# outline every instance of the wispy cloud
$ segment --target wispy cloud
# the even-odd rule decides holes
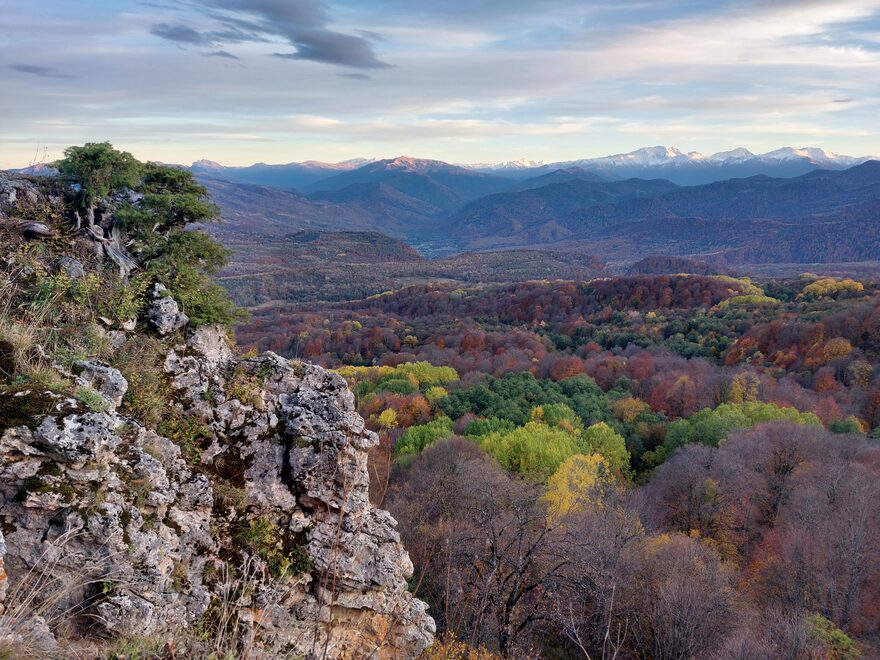
[[[45,66],[26,64],[13,64],[8,67],[18,72],[46,78],[59,79],[71,79],[76,77],[75,75],[60,72],[53,68]]]
[[[210,36],[202,33],[186,25],[180,24],[159,23],[152,26],[150,33],[158,37],[181,44],[198,45],[206,44],[211,42]]]
[[[224,58],[225,59],[240,60],[239,57],[225,50],[219,50],[211,52],[206,52],[202,53],[203,56],[210,57]]]
[[[202,0],[199,4],[205,17],[217,24],[214,29],[202,30],[183,23],[156,23],[150,30],[153,35],[179,44],[190,45],[259,42],[280,38],[296,50],[270,53],[275,58],[294,60],[305,60],[361,69],[384,68],[391,66],[376,55],[372,43],[383,39],[378,32],[358,29],[357,34],[349,34],[329,29],[331,19],[323,3],[313,0]]]

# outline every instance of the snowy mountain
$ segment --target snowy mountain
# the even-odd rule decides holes
[[[549,168],[562,168],[576,166],[611,178],[666,178],[680,185],[695,185],[734,178],[742,178],[760,174],[776,177],[794,177],[816,169],[840,170],[872,160],[872,157],[854,157],[835,154],[820,148],[806,147],[798,149],[786,147],[763,154],[755,154],[743,147],[706,156],[698,152],[685,153],[674,147],[656,146],[604,157],[554,163]]]
[[[454,165],[442,161],[405,156],[389,159],[353,159],[337,163],[309,161],[275,165],[260,163],[247,167],[226,167],[208,159],[194,162],[191,169],[199,175],[220,178],[241,183],[252,183],[313,191],[336,188],[347,176],[332,181],[328,179],[352,173],[351,181],[366,181],[392,173],[464,175],[477,173],[511,180],[510,190],[515,189],[520,182],[576,167],[609,180],[635,178],[651,179],[664,178],[680,185],[696,185],[729,179],[762,175],[787,178],[798,176],[816,169],[842,170],[877,158],[840,155],[817,147],[785,147],[758,155],[743,147],[707,155],[695,151],[685,152],[670,146],[654,146],[602,157],[548,163],[526,159],[494,163]]]
[[[461,166],[483,172],[503,175],[510,171],[514,172],[539,168],[545,166],[545,162],[526,159],[515,160],[497,163],[488,163],[464,164]]]

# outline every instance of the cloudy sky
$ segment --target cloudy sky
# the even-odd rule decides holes
[[[180,163],[206,157],[227,164],[417,155],[457,162],[501,161],[523,157],[548,161],[597,156],[660,144],[709,153],[741,146],[762,152],[781,146],[818,146],[853,155],[880,154],[880,0],[746,0],[737,2],[684,0],[355,0],[334,2],[307,0],[0,0],[0,168],[58,156],[66,145],[108,139],[139,157]]]

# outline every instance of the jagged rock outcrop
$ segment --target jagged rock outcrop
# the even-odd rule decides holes
[[[368,500],[367,450],[378,441],[355,411],[354,398],[341,377],[316,366],[290,362],[272,353],[248,359],[235,358],[220,327],[200,328],[167,355],[164,368],[176,394],[168,415],[201,425],[205,439],[199,456],[185,459],[178,444],[116,412],[115,403],[125,393],[121,382],[101,363],[80,363],[80,377],[113,404],[104,413],[86,409],[81,402],[47,392],[26,390],[0,396],[2,409],[16,411],[0,420],[0,600],[10,617],[22,594],[34,589],[33,602],[49,603],[34,616],[70,611],[81,616],[82,635],[135,636],[153,635],[192,624],[206,616],[218,602],[234,606],[236,633],[252,657],[362,658],[404,658],[417,656],[433,640],[434,626],[424,604],[409,593],[406,582],[413,570],[389,513],[374,508]]]
[[[18,398],[24,415],[0,435],[0,508],[5,538],[5,563],[9,584],[6,601],[9,608],[20,607],[24,596],[54,616],[61,612],[97,617],[107,634],[140,635],[194,620],[205,612],[211,597],[202,583],[203,566],[216,546],[210,527],[212,492],[207,478],[188,469],[176,444],[113,412],[88,412],[79,402],[43,392],[23,390]],[[49,415],[31,415],[35,410],[52,411]]]
[[[80,360],[73,366],[77,375],[76,382],[81,385],[87,387],[96,392],[104,399],[109,407],[115,410],[120,406],[128,388],[128,382],[118,370],[95,360]]]
[[[390,513],[373,508],[368,497],[367,450],[378,441],[355,410],[354,397],[341,377],[316,366],[290,362],[272,353],[239,361],[234,360],[218,327],[199,328],[187,343],[170,352],[165,367],[181,394],[180,409],[199,416],[209,427],[215,439],[202,460],[213,465],[236,466],[238,473],[232,475],[245,491],[247,516],[277,525],[283,545],[305,553],[310,565],[294,590],[284,583],[264,583],[249,601],[253,634],[272,650],[318,657],[412,657],[429,645],[435,629],[424,604],[411,596],[405,580],[412,575],[412,564],[402,546]]]

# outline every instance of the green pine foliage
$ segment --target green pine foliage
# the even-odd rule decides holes
[[[152,163],[140,163],[128,153],[115,150],[109,142],[67,148],[64,158],[55,164],[68,181],[79,186],[77,204],[84,208],[94,207],[102,198],[127,189],[135,193],[116,207],[114,217],[126,234],[129,249],[140,263],[133,279],[142,284],[145,280],[163,282],[195,326],[211,323],[229,325],[241,317],[225,290],[210,279],[228,262],[231,253],[205,233],[191,228],[193,224],[217,221],[220,209],[211,202],[207,191],[185,170]]]

